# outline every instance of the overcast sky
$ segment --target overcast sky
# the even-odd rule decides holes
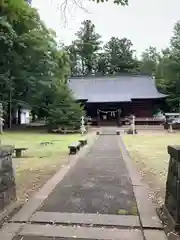
[[[129,6],[125,7],[117,6],[111,3],[98,4],[91,2],[88,0],[79,0],[89,12],[86,12],[77,7],[73,6],[72,1],[74,0],[68,0],[68,7],[66,10],[66,20],[67,24],[64,23],[65,19],[62,13],[61,5],[64,0],[33,0],[32,5],[37,8],[42,19],[46,24],[49,27],[55,30],[59,39],[66,44],[70,44],[75,37],[75,33],[79,28],[82,21],[88,19],[92,20],[96,27],[96,31],[101,35],[103,41],[107,41],[111,36],[120,37],[118,38],[126,37],[131,40],[138,55],[140,55],[142,51],[150,45],[158,48],[158,50],[167,46],[172,35],[173,27],[176,22],[180,19],[180,0],[129,0]]]

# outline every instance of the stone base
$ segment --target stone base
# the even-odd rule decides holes
[[[169,236],[168,240],[177,240],[180,238],[177,235],[177,231],[178,233],[180,229],[180,225],[176,225],[176,224],[165,205],[164,204],[161,208],[157,209],[157,212],[158,216],[162,222],[162,223],[164,226],[164,230],[166,234],[167,235]]]
[[[14,173],[12,163],[12,159],[13,147],[11,146],[1,146],[0,149],[0,211],[3,211],[8,204],[12,203],[12,201],[16,200],[16,189]]]
[[[133,134],[133,130],[131,129],[129,129],[125,132],[128,134]],[[137,134],[137,130],[135,128],[134,133]]]

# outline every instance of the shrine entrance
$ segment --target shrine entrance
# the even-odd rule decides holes
[[[98,126],[103,125],[115,125],[120,126],[120,118],[122,110],[120,109],[115,110],[111,110],[105,111],[106,110],[97,109],[97,114]]]

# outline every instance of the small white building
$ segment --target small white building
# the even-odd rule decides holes
[[[30,115],[31,110],[27,109],[21,109],[21,124],[29,124],[31,122],[31,118]],[[18,110],[16,113],[16,118],[18,118]]]

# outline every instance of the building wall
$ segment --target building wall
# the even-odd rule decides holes
[[[86,104],[85,107],[86,112],[87,110],[87,115],[93,117],[97,117],[97,110],[99,109],[105,111],[114,111],[120,109],[122,110],[121,117],[127,116],[127,115],[131,113],[131,104],[129,103],[93,103],[89,104]]]
[[[148,117],[153,117],[153,110],[156,103],[157,102],[153,100],[149,100],[145,99],[147,100],[133,100],[132,102],[122,103],[97,103],[87,104],[85,105],[85,109],[87,113],[87,115],[93,118],[96,118],[97,116],[97,109],[100,109],[106,111],[111,111],[115,110],[120,109],[122,110],[121,117],[125,117],[130,115],[133,114],[137,117],[145,118]]]
[[[28,109],[22,109],[21,112],[21,124],[26,124],[30,123],[30,110]],[[17,110],[16,117],[17,119],[18,117],[18,112]]]
[[[132,113],[137,117],[145,118],[148,117],[153,117],[153,110],[154,104],[155,104],[153,100],[133,100],[132,103]]]

